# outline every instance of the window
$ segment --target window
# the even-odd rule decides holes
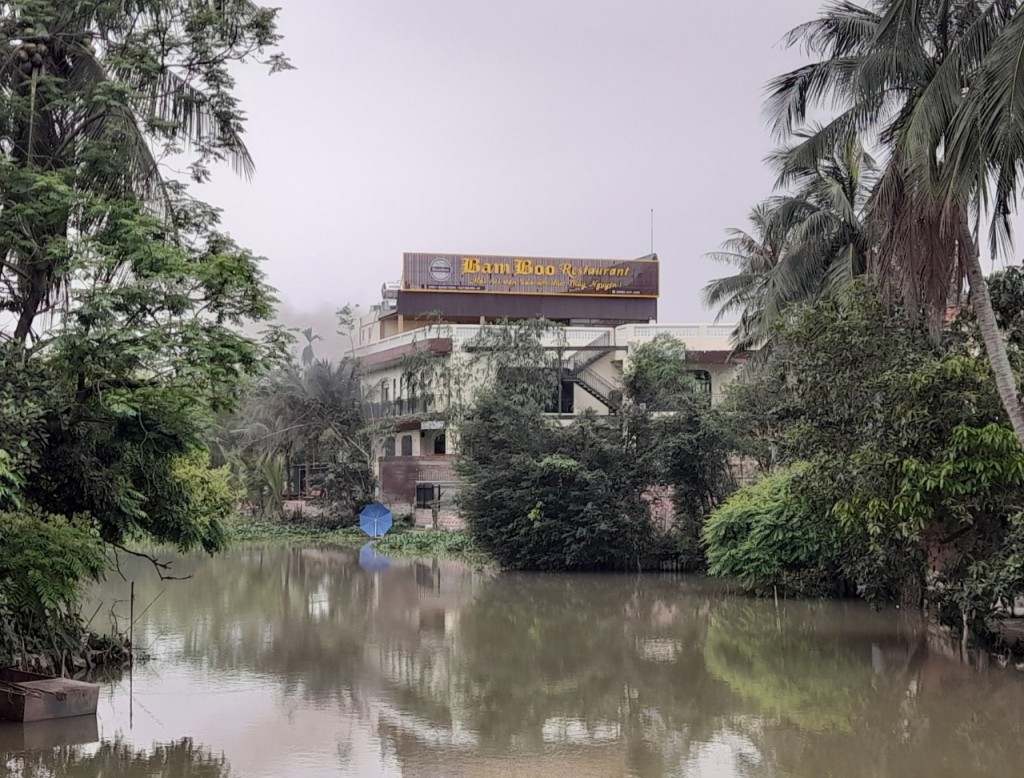
[[[575,385],[573,381],[567,380],[562,380],[557,388],[553,390],[551,396],[545,404],[543,409],[545,413],[570,415],[574,413],[574,395]]]
[[[387,437],[384,442],[384,456],[389,457],[394,457],[396,454],[396,442],[394,437]]]
[[[575,386],[573,381],[561,381],[560,401],[559,412],[562,414],[574,414],[574,400]]]
[[[434,484],[424,483],[420,483],[416,485],[416,508],[431,508],[434,501],[438,499],[437,494],[437,488]]]
[[[710,396],[712,393],[712,381],[711,374],[705,370],[695,370],[693,371],[689,371],[693,377],[698,391]]]
[[[446,454],[446,438],[444,433],[441,433],[434,437],[433,453],[436,455],[442,455]]]
[[[390,400],[390,387],[385,382],[381,388],[381,398],[383,403],[388,403]]]
[[[401,456],[412,456],[412,435],[403,435],[401,439]]]

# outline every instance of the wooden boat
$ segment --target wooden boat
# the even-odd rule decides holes
[[[0,720],[23,722],[31,722],[95,714],[97,710],[100,686],[67,678],[52,677],[10,669],[0,669]]]

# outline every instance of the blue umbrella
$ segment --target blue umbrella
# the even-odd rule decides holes
[[[385,506],[379,503],[371,503],[365,507],[360,514],[360,527],[370,536],[375,538],[384,536],[393,526],[393,517],[391,511]]]
[[[390,557],[379,553],[373,546],[372,540],[359,549],[359,563],[361,567],[369,572],[378,572],[387,569],[390,564]]]

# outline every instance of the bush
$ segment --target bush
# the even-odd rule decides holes
[[[702,537],[711,574],[736,579],[747,589],[759,593],[771,592],[774,587],[787,593],[816,596],[841,593],[843,588],[841,572],[842,539],[838,524],[814,510],[794,486],[800,470],[777,471],[752,485],[741,488],[713,512],[703,528]]]
[[[17,655],[69,651],[79,647],[81,638],[80,603],[83,584],[100,578],[105,568],[105,560],[99,536],[94,530],[55,516],[25,512],[0,512],[0,664],[13,662]]]
[[[391,534],[374,542],[374,546],[380,553],[419,556],[471,556],[480,554],[468,532],[455,532],[436,530]]]
[[[555,571],[635,569],[649,557],[656,540],[648,506],[639,499],[646,485],[645,476],[611,429],[602,427],[596,419],[584,419],[564,429],[545,420],[539,407],[517,403],[497,390],[484,395],[463,427],[462,447],[458,467],[463,480],[460,503],[476,545],[506,568]]]

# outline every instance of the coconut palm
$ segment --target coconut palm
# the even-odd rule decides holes
[[[246,59],[276,41],[272,12],[245,0],[24,0],[0,3],[0,146],[5,184],[0,200],[0,220],[6,220],[0,241],[0,287],[5,289],[1,307],[17,315],[12,339],[23,342],[30,336],[34,320],[67,293],[65,269],[72,258],[63,243],[72,236],[88,234],[106,218],[102,209],[46,208],[45,187],[62,187],[106,199],[141,197],[170,219],[169,204],[181,187],[163,181],[159,168],[160,155],[186,149],[193,153],[193,174],[202,179],[208,163],[226,159],[242,174],[251,175],[253,162],[241,138],[243,117],[230,93],[229,63]],[[37,206],[26,221],[27,208]],[[285,68],[283,59],[271,65]]]
[[[882,172],[869,200],[865,222],[870,238],[869,270],[885,287],[899,293],[908,309],[926,316],[937,334],[945,310],[967,278],[974,310],[1002,400],[1018,438],[1024,443],[1024,414],[985,284],[978,251],[978,218],[985,205],[981,185],[986,157],[999,149],[990,145],[976,146],[973,154],[961,149],[955,159],[947,152],[956,138],[954,130],[975,82],[987,74],[988,90],[970,101],[979,108],[975,121],[980,123],[983,106],[1006,105],[996,98],[995,74],[1013,75],[1007,59],[1014,49],[1005,42],[1022,24],[1018,0],[876,0],[862,7],[843,0],[829,3],[820,17],[795,29],[787,39],[791,45],[800,44],[819,59],[771,82],[767,107],[777,134],[786,138],[807,125],[808,116],[838,109],[834,116],[793,149],[794,159],[821,160],[837,141],[859,131],[881,150]],[[948,182],[954,169],[961,186],[953,189]],[[1002,89],[1016,89],[1012,79],[1002,81]],[[988,120],[1001,127],[1005,117]],[[1004,191],[1004,205],[1013,201]]]
[[[817,300],[835,293],[867,269],[867,242],[863,221],[864,208],[876,177],[876,164],[853,135],[837,141],[829,156],[806,166],[800,144],[782,148],[768,158],[777,173],[779,185],[792,193],[777,196],[756,207],[749,218],[754,228],[753,235],[734,229],[720,251],[709,256],[739,266],[739,274],[712,281],[704,290],[705,305],[718,308],[718,318],[737,312],[741,318],[732,336],[737,350],[765,345],[772,325],[790,304]]]
[[[752,209],[748,217],[749,229],[729,228],[726,232],[728,236],[718,251],[708,255],[711,259],[734,266],[739,271],[732,275],[713,280],[703,288],[704,305],[717,309],[716,322],[729,315],[739,315],[739,320],[732,334],[733,345],[738,351],[762,345],[767,335],[768,323],[764,314],[767,298],[776,292],[772,287],[773,271],[778,265],[783,254],[786,236],[775,229],[773,215],[774,201],[765,201]]]

